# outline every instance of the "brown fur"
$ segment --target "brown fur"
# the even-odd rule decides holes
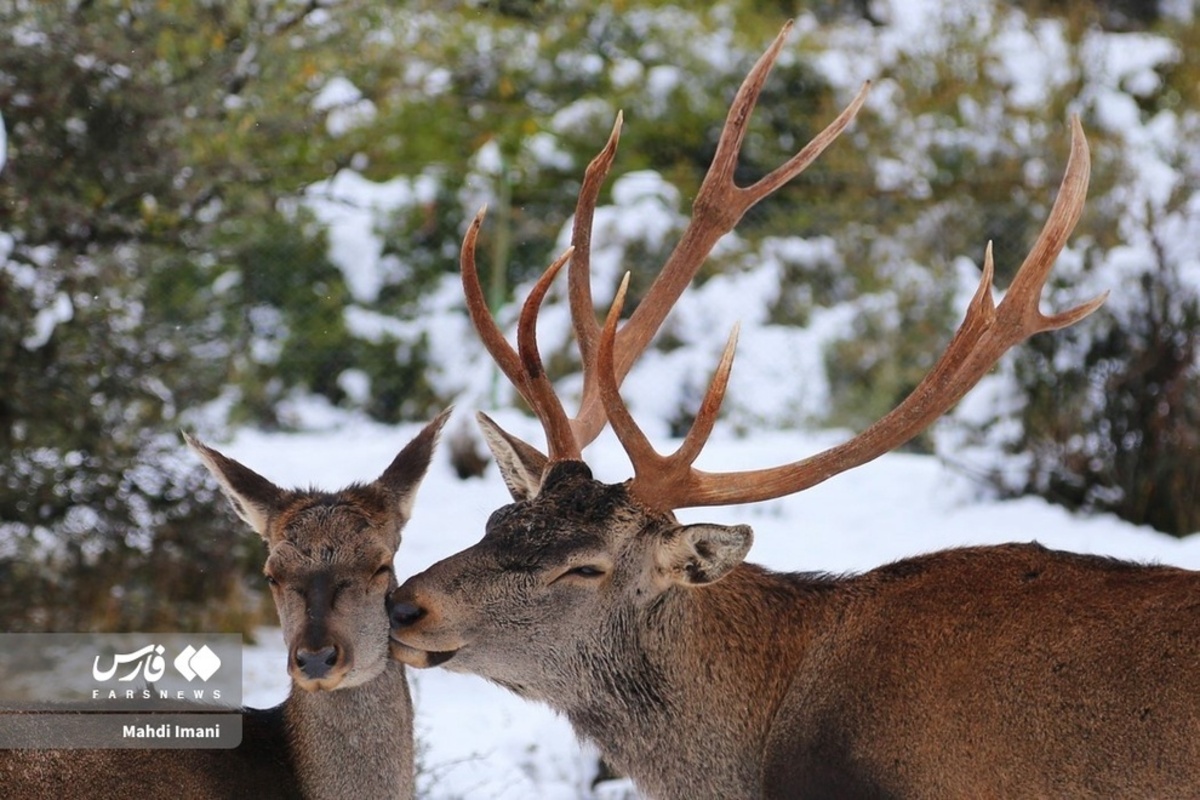
[[[245,467],[189,437],[189,443],[218,480],[236,510],[268,543],[265,573],[274,580],[272,589],[288,649],[293,688],[285,702],[271,710],[243,709],[243,744],[234,750],[0,750],[0,786],[5,797],[20,798],[309,798],[402,799],[414,797],[412,710],[404,666],[388,658],[387,594],[397,586],[391,565],[446,413],[428,425],[398,456],[378,480],[337,492],[285,491]],[[306,671],[297,657],[330,649],[337,657],[331,666],[318,657]]]
[[[636,506],[622,486],[597,483],[581,463],[553,465],[538,493],[493,514],[483,541],[411,578],[395,592],[394,654],[412,664],[475,673],[559,710],[650,798],[761,798],[1200,797],[1200,575],[1189,571],[1051,551],[1032,543],[929,553],[852,577],[776,573],[731,559],[748,545],[749,529],[686,525]],[[581,564],[603,575],[579,574]]]
[[[175,798],[191,800],[228,800],[232,798],[292,798],[301,797],[284,732],[283,705],[269,710],[245,709],[243,716],[243,745],[233,750],[0,750],[0,794],[13,800],[92,800],[96,798]]]

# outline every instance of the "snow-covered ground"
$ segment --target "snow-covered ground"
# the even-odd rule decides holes
[[[958,545],[1035,540],[1051,547],[1200,568],[1200,536],[1177,540],[1106,517],[1076,517],[1034,498],[1002,503],[982,498],[972,484],[931,457],[893,454],[790,498],[747,507],[685,511],[683,519],[750,523],[757,537],[748,559],[781,570],[860,571],[905,556]],[[431,799],[507,800],[634,797],[628,786],[609,786],[596,795],[589,787],[595,770],[595,752],[578,744],[566,722],[543,707],[530,704],[485,681],[436,669],[410,672],[416,706],[421,772],[421,797]],[[321,433],[274,435],[246,432],[222,449],[282,485],[333,487],[377,477],[419,426],[392,428],[362,422]],[[493,464],[483,480],[459,481],[441,449],[421,490],[396,563],[401,579],[480,539],[488,513],[509,500]],[[699,464],[711,468],[738,469],[790,461],[833,443],[838,435],[787,433],[723,440],[718,430]],[[286,694],[285,658],[279,631],[264,630],[260,644],[246,653],[246,703],[257,706],[275,704]],[[601,480],[616,481],[627,477],[623,452],[607,432],[585,455]],[[542,442],[535,423],[513,414],[499,414],[501,424],[534,442]],[[449,431],[471,419],[467,409],[458,409]]]

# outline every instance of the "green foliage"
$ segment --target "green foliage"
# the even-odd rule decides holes
[[[1073,509],[1112,512],[1121,518],[1181,537],[1200,530],[1200,464],[1195,457],[1200,444],[1200,298],[1196,285],[1185,280],[1177,246],[1165,247],[1152,219],[1146,232],[1153,245],[1125,282],[1115,303],[1097,313],[1096,334],[1084,340],[1078,333],[1033,341],[1016,362],[1016,376],[1026,396],[1020,435],[1008,447],[1028,459],[1028,466],[1017,481],[995,480],[1008,491],[1037,494]],[[1186,216],[1186,197],[1194,195],[1193,185],[1162,211],[1165,215]],[[1200,228],[1200,220],[1192,220],[1193,229]]]
[[[0,338],[4,461],[0,466],[0,569],[7,575],[0,587],[0,612],[8,630],[148,629],[176,624],[203,627],[220,623],[238,630],[255,625],[261,616],[258,600],[246,593],[247,553],[257,552],[243,531],[213,524],[214,496],[204,506],[200,471],[180,465],[180,442],[174,432],[182,406],[217,386],[222,371],[208,359],[181,357],[179,337],[170,335],[179,319],[151,304],[139,275],[170,266],[151,251],[142,251],[143,259],[128,262],[100,257],[88,259],[88,270],[70,270],[55,292],[71,307],[71,320],[60,322],[43,346],[35,346],[28,320],[10,317]],[[4,293],[14,309],[35,305],[21,287],[6,282]],[[211,606],[213,596],[227,600]]]
[[[312,119],[296,118],[292,98],[256,93],[256,80],[274,67],[286,73],[302,55],[290,31],[302,20],[289,3],[112,2],[66,4],[8,3],[0,8],[0,95],[13,156],[0,179],[0,229],[9,236],[0,265],[0,302],[6,310],[0,330],[0,438],[0,568],[8,578],[0,591],[0,615],[8,630],[226,626],[249,631],[263,614],[253,574],[261,554],[253,536],[218,516],[221,501],[204,490],[200,466],[184,460],[177,432],[198,408],[220,396],[242,353],[235,325],[242,298],[213,288],[227,221],[272,229],[286,258],[313,257],[276,217],[276,196],[322,175],[310,165],[312,148],[292,146],[286,134],[311,131]],[[320,347],[291,340],[283,351],[289,380],[307,380],[328,390],[328,363],[314,369],[296,354],[311,347],[328,361],[337,358],[337,339]],[[307,335],[340,323],[340,310],[319,300],[290,308],[286,321]],[[268,302],[296,303],[300,288],[275,279],[254,287]],[[231,253],[248,257],[271,248],[252,237]],[[283,55],[284,63],[245,58],[253,52]],[[335,274],[329,296],[343,290]],[[277,139],[255,138],[266,127]]]
[[[954,322],[950,295],[916,296],[902,291],[895,299],[895,307],[867,307],[854,319],[851,336],[833,343],[826,352],[826,367],[832,397],[836,398],[828,421],[833,424],[859,429],[882,417],[908,395],[934,364],[946,328]],[[904,447],[912,452],[932,452],[933,446],[927,433],[917,437]]]
[[[1106,332],[1089,344],[1083,364],[1064,370],[1053,370],[1054,347],[1041,342],[1036,354],[1022,359],[1020,376],[1029,398],[1023,419],[1024,433],[1016,447],[1031,456],[1032,463],[1022,490],[1047,497],[1070,508],[1111,511],[1122,518],[1182,537],[1200,529],[1200,466],[1194,456],[1200,446],[1200,378],[1195,367],[1200,337],[1200,297],[1182,286],[1170,267],[1143,281],[1133,314],[1106,319]]]
[[[273,214],[256,220],[231,222],[220,236],[227,241],[227,271],[214,280],[233,283],[222,303],[228,309],[227,332],[223,338],[234,346],[232,383],[241,389],[241,402],[234,410],[234,418],[274,428],[282,424],[277,415],[278,403],[296,389],[325,397],[334,404],[344,399],[337,377],[353,360],[354,342],[346,328],[343,310],[349,298],[341,275],[327,257],[327,241],[320,231]]]

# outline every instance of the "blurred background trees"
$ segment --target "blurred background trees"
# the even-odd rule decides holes
[[[486,201],[490,213],[480,251],[500,318],[511,320],[513,287],[536,276],[561,248],[583,168],[623,109],[621,150],[596,220],[596,303],[604,303],[619,270],[633,270],[635,302],[671,244],[711,156],[731,92],[786,17],[797,28],[765,90],[738,171],[743,182],[764,174],[825,124],[867,77],[876,85],[854,128],[793,185],[752,213],[715,255],[648,360],[667,393],[661,433],[682,426],[724,326],[722,303],[732,289],[762,292],[762,318],[746,320],[745,348],[774,336],[821,357],[786,371],[773,398],[731,395],[728,416],[740,429],[869,423],[916,384],[957,322],[987,241],[995,240],[1000,286],[1013,274],[1045,216],[1065,160],[1067,114],[1081,113],[1094,151],[1091,201],[1046,301],[1062,305],[1109,288],[1114,298],[1089,324],[1021,348],[946,425],[913,445],[959,463],[996,492],[1040,494],[1071,508],[1111,512],[1180,536],[1200,529],[1196,332],[1200,217],[1200,31],[1192,2],[981,0],[941,11],[912,35],[911,3],[850,1],[711,4],[482,2],[465,4],[301,0],[76,0],[53,3],[0,1],[0,100],[10,156],[0,182],[0,616],[8,630],[177,627],[250,628],[265,610],[256,575],[262,550],[215,496],[177,438],[181,426],[218,439],[236,427],[304,428],[318,408],[390,422],[425,419],[452,400],[470,403],[505,389],[487,379],[457,300],[457,249],[465,221]],[[551,367],[570,391],[575,363],[561,302],[552,297],[545,326]],[[750,380],[780,368],[749,356],[738,367]]]

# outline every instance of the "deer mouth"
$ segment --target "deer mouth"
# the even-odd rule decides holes
[[[301,689],[310,692],[329,692],[341,688],[342,684],[342,680],[341,676],[317,680],[297,677],[293,675],[293,683]]]
[[[392,659],[418,669],[430,668],[442,665],[451,659],[460,651],[456,649],[447,651],[435,651],[423,650],[406,644],[392,637],[389,642],[390,655]]]

